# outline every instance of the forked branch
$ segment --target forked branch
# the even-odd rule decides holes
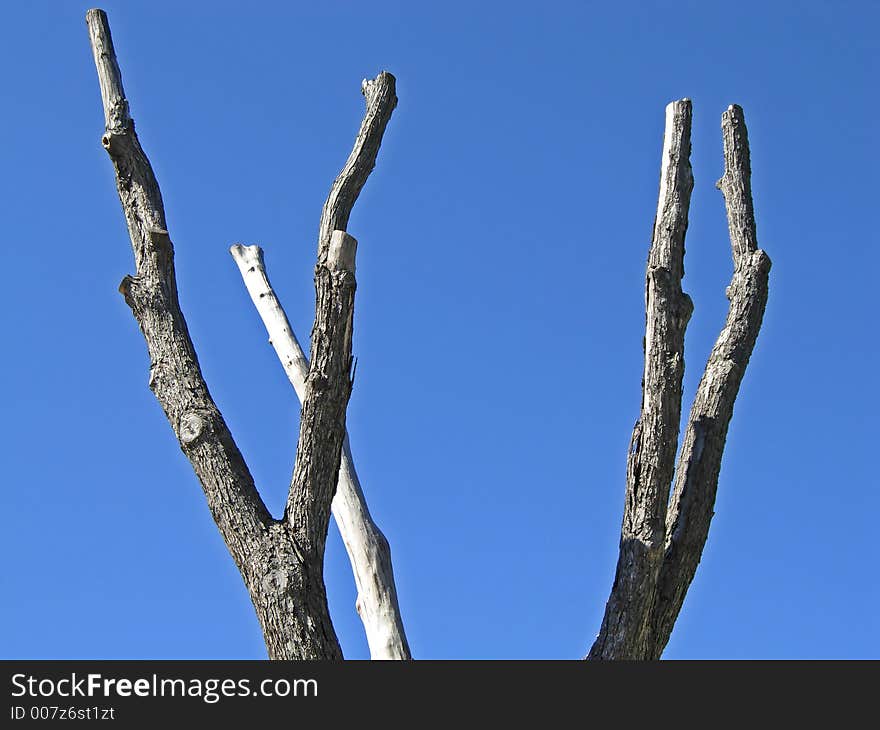
[[[354,465],[347,436],[344,441],[337,490],[330,506],[351,563],[358,593],[357,609],[365,629],[372,659],[411,659],[398,602],[389,544],[370,514]],[[293,388],[300,400],[304,399],[308,363],[284,310],[268,278],[261,247],[237,245],[230,249],[252,301],[266,328],[270,341]]]
[[[355,240],[343,230],[332,230],[315,272],[316,314],[312,338],[311,363],[306,381],[296,462],[284,519],[274,521],[263,503],[243,459],[205,384],[178,300],[171,241],[167,232],[161,194],[151,167],[139,143],[128,109],[105,12],[90,9],[86,18],[100,83],[105,120],[102,142],[115,166],[118,192],[128,226],[136,263],[136,276],[125,277],[120,288],[142,330],[151,359],[150,384],[195,471],[204,490],[215,521],[243,577],[259,618],[270,659],[342,659],[342,654],[327,607],[323,575],[323,556],[331,500],[336,484],[345,429],[345,411],[351,389],[351,342],[353,317]]]
[[[648,265],[646,351],[642,414],[634,432],[628,460],[627,494],[617,573],[600,632],[588,657],[599,659],[658,659],[665,647],[702,554],[712,516],[723,450],[739,387],[758,335],[767,298],[770,258],[757,247],[751,189],[748,139],[741,107],[731,106],[722,116],[725,174],[718,184],[724,194],[735,269],[732,282],[727,291],[730,307],[726,323],[712,351],[691,410],[675,472],[674,490],[669,498],[680,416],[684,329],[693,307],[678,287],[683,273],[684,235],[687,225],[687,203],[692,185],[689,166],[683,167],[689,147],[680,130],[690,130],[690,104],[685,100],[668,106],[658,213]]]

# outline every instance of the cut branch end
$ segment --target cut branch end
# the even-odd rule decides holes
[[[332,235],[328,252],[327,264],[330,269],[334,271],[347,271],[353,273],[355,272],[355,261],[357,246],[357,240],[345,231],[335,230]]]

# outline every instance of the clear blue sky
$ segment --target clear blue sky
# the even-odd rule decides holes
[[[161,185],[176,251],[181,299],[207,380],[272,511],[282,510],[296,445],[298,407],[226,248],[235,241],[263,245],[271,278],[301,339],[307,340],[313,314],[312,272],[320,207],[350,148],[362,114],[361,79],[386,68],[397,76],[399,104],[348,230],[359,239],[355,340],[358,370],[348,421],[355,458],[372,510],[391,543],[405,624],[416,658],[574,658],[584,655],[598,629],[616,563],[628,440],[641,398],[644,269],[656,203],[665,104],[684,95],[693,99],[693,192],[684,285],[696,304],[687,339],[686,409],[724,316],[731,263],[722,196],[713,186],[722,171],[720,113],[732,102],[743,106],[749,126],[759,243],[773,259],[767,316],[734,413],[708,546],[667,651],[666,658],[880,657],[876,470],[878,193],[877,2],[482,3],[128,2],[105,1],[133,114]],[[104,118],[84,20],[88,3],[35,1],[6,7],[0,49],[4,77],[0,161],[7,271],[2,296],[3,470],[0,656],[8,658],[260,658],[266,655],[248,596],[205,506],[203,494],[147,385],[149,363],[140,333],[116,286],[134,266],[109,159],[99,144]],[[332,526],[326,564],[331,611],[347,657],[367,658],[345,551]]]

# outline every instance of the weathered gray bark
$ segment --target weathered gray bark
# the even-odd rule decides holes
[[[278,355],[303,405],[295,465],[283,518],[273,519],[262,501],[246,465],[206,385],[178,300],[173,255],[158,184],[135,132],[104,12],[92,9],[86,14],[106,116],[102,144],[112,159],[137,271],[119,286],[140,327],[151,359],[150,384],[205,492],[210,511],[245,582],[261,623],[270,659],[342,659],[342,653],[328,612],[323,575],[324,550],[331,508],[335,511],[358,584],[358,606],[374,658],[410,658],[398,606],[387,542],[370,517],[350,455],[344,420],[352,385],[352,339],[356,241],[345,231],[352,208],[375,163],[384,131],[397,102],[394,77],[386,72],[362,84],[367,109],[350,156],[331,188],[320,218],[316,272],[316,316],[307,360],[268,281],[259,247],[233,246],[232,251]],[[691,103],[686,98],[667,106],[658,206],[646,273],[646,330],[641,412],[632,436],[627,462],[626,494],[617,570],[601,627],[588,659],[655,659],[662,654],[700,560],[711,522],[725,440],[738,391],[761,325],[767,299],[770,259],[757,245],[751,190],[748,138],[741,108],[732,105],[722,116],[725,172],[718,184],[725,198],[734,264],[729,313],[702,376],[675,464],[680,427],[685,330],[694,306],[681,288],[692,177],[690,163]]]
[[[655,586],[663,555],[665,506],[673,471],[680,419],[682,382],[684,371],[684,333],[693,308],[690,298],[682,292],[684,245],[693,180],[690,163],[691,102],[686,99],[669,104],[667,108],[658,207],[646,274],[646,332],[641,414],[635,426],[628,455],[625,507],[616,575],[600,632],[590,652],[590,658],[607,659],[623,656],[637,656],[644,653]]]
[[[768,281],[771,262],[767,254],[758,248],[751,190],[750,153],[746,126],[742,109],[733,105],[722,114],[725,172],[718,185],[724,195],[734,264],[733,281],[726,291],[730,304],[726,322],[711,352],[691,409],[676,470],[675,483],[666,518],[665,556],[658,580],[658,589],[651,619],[651,658],[659,658],[666,645],[701,557],[712,518],[723,451],[736,397],[760,329],[768,295]]]
[[[635,427],[628,458],[626,499],[617,572],[600,631],[587,658],[596,659],[658,659],[666,645],[703,550],[713,510],[722,455],[734,402],[761,324],[766,299],[770,258],[757,247],[750,183],[749,147],[741,108],[732,105],[722,117],[726,174],[719,183],[725,197],[735,268],[734,279],[727,292],[731,302],[727,321],[711,354],[693,404],[675,474],[675,489],[669,499],[680,419],[684,331],[693,306],[680,287],[689,196],[693,185],[689,163],[691,102],[683,100],[668,105],[658,211],[648,266],[646,298],[645,370],[641,416]]]
[[[205,384],[178,300],[171,241],[166,228],[162,199],[153,171],[140,145],[128,107],[106,17],[102,10],[89,10],[86,18],[98,73],[105,116],[105,132],[101,141],[114,164],[120,201],[128,224],[136,265],[136,275],[124,278],[120,288],[142,330],[151,360],[150,384],[205,492],[211,512],[248,589],[262,627],[270,659],[342,659],[342,653],[329,616],[323,579],[323,555],[332,498],[336,484],[345,429],[345,411],[351,389],[351,350],[355,240],[342,230],[329,230],[316,271],[316,316],[296,460],[285,516],[280,520],[273,519],[259,496],[250,473]]]
[[[362,92],[366,101],[366,112],[349,157],[333,184],[323,207],[319,226],[318,249],[318,264],[323,263],[328,251],[332,234],[335,230],[346,230],[351,211],[369,175],[373,170],[386,126],[397,104],[395,77],[384,70],[373,80],[363,79]]]
[[[344,442],[337,490],[332,502],[331,508],[351,563],[358,593],[356,606],[365,630],[372,659],[411,659],[398,602],[389,544],[370,514],[355,468],[347,437]],[[304,398],[308,371],[308,363],[281,304],[269,281],[261,247],[236,244],[230,249],[253,303],[265,326],[272,345],[300,401]]]

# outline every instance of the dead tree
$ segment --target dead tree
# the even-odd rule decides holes
[[[134,253],[136,273],[123,279],[119,288],[142,331],[150,358],[149,383],[203,488],[212,515],[249,591],[271,659],[342,659],[342,654],[328,610],[323,574],[325,543],[331,511],[339,527],[359,590],[357,604],[373,659],[409,659],[410,654],[399,609],[388,542],[370,516],[351,456],[344,422],[353,376],[352,339],[356,240],[346,232],[351,209],[374,166],[385,129],[397,102],[394,77],[386,71],[361,85],[367,108],[349,158],[331,188],[320,219],[315,274],[316,308],[308,361],[271,286],[259,246],[232,245],[231,252],[282,365],[303,406],[295,463],[284,514],[277,520],[269,512],[221,414],[208,392],[178,299],[173,252],[158,183],[134,130],[105,12],[93,8],[86,16],[106,120],[101,142],[111,158]],[[702,554],[712,516],[723,449],[737,393],[760,328],[766,302],[770,259],[757,245],[751,193],[749,147],[742,109],[732,105],[722,116],[725,172],[718,184],[725,198],[734,263],[728,318],[711,353],[691,409],[677,462],[684,364],[684,332],[694,306],[681,287],[689,203],[693,182],[690,164],[691,102],[685,98],[667,106],[658,207],[646,276],[646,334],[641,413],[633,431],[626,470],[626,496],[617,570],[601,627],[588,659],[656,659],[662,654]]]
[[[667,105],[658,205],[646,274],[646,331],[641,413],[632,434],[628,455],[625,504],[617,569],[601,628],[588,656],[597,659],[653,659],[662,654],[702,554],[712,516],[723,450],[738,391],[760,328],[767,299],[770,258],[757,245],[751,190],[750,152],[742,108],[732,105],[722,115],[725,173],[716,185],[724,194],[735,272],[726,293],[730,303],[727,320],[711,352],[693,402],[677,464],[675,458],[678,443],[684,366],[684,333],[694,306],[681,287],[689,204],[693,183],[690,161],[691,102],[685,99]]]

